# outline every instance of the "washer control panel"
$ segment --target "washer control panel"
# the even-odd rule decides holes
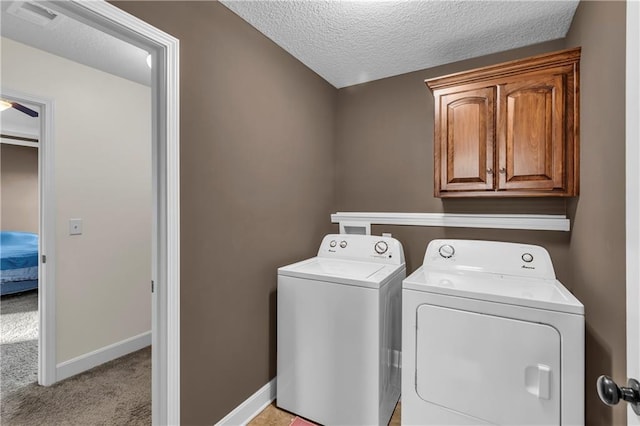
[[[483,272],[515,276],[531,277],[547,279],[555,279],[555,274],[549,253],[543,247],[516,243],[472,240],[433,240],[428,245],[425,255],[423,264],[426,270]]]
[[[345,259],[367,261],[374,261],[379,263],[396,264],[402,264],[405,262],[403,249],[399,241],[391,237],[370,235],[334,234],[330,234],[324,237],[317,256],[341,259]]]

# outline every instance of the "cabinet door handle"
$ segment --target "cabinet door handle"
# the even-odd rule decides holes
[[[493,174],[493,170],[492,168],[488,168],[486,172],[490,175]]]
[[[502,174],[505,174],[506,172],[506,168],[502,167],[504,168],[500,168],[499,172]]]

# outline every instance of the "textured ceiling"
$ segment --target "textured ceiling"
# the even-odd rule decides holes
[[[470,58],[565,37],[578,4],[578,0],[548,1],[435,1],[431,0],[397,1],[334,1],[326,0],[296,1],[267,1],[221,0],[223,4],[333,85],[339,88]]]
[[[271,1],[222,0],[222,3],[333,85],[339,88],[460,60],[565,37],[579,0],[544,1],[420,0],[389,1],[305,0]],[[6,12],[15,1],[1,1],[1,35],[75,61],[146,85],[150,84],[150,72],[145,63],[147,52],[65,16],[49,28],[43,28]]]
[[[63,16],[51,25],[43,27],[11,13],[10,9],[15,2],[15,8],[29,2],[6,1],[2,0],[0,12],[0,32],[2,36],[97,69],[149,86],[151,79],[151,73],[146,63],[147,52],[135,46],[73,19]]]

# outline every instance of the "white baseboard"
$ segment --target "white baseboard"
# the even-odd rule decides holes
[[[276,378],[274,378],[260,389],[243,402],[216,424],[216,426],[244,426],[255,417],[271,403],[276,397]]]
[[[61,363],[56,366],[56,381],[60,381],[88,370],[109,361],[113,360],[151,345],[151,331],[146,332],[107,346]]]

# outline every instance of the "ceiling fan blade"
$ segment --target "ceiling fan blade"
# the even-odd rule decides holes
[[[27,107],[16,102],[11,102],[11,106],[15,109],[16,109],[32,117],[38,117],[39,115],[40,114],[36,111]]]

